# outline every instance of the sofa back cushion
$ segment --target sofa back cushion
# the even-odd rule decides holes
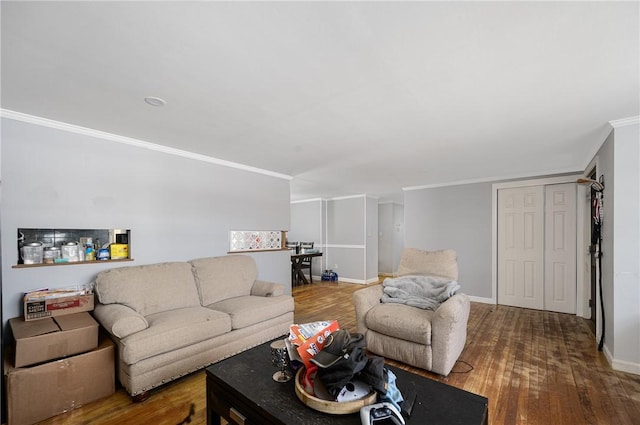
[[[190,261],[193,266],[193,273],[200,292],[201,302],[204,307],[219,301],[235,297],[249,295],[252,287],[257,277],[257,269],[255,261],[252,257],[245,255],[227,255],[227,256],[204,258]]]
[[[433,251],[427,251],[414,248],[405,248],[402,254],[397,272],[397,276],[410,275],[430,275],[439,276],[453,280],[458,280],[458,275],[457,256],[456,251],[450,249]]]
[[[186,262],[171,262],[129,267],[116,268],[101,272],[96,276],[95,289],[99,302],[103,304],[123,304],[133,309],[143,316],[180,308],[199,306],[200,300],[190,264]]]

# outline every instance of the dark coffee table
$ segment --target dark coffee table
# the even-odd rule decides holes
[[[300,401],[295,393],[294,380],[284,383],[275,382],[271,377],[276,370],[271,364],[270,343],[266,343],[210,366],[206,368],[207,396],[207,425],[219,425],[222,417],[231,423],[244,424],[317,425],[323,424],[356,425],[361,424],[359,413],[344,415],[332,415],[313,410]],[[468,424],[479,425],[488,424],[488,399],[472,393],[392,367],[390,367],[397,377],[396,384],[403,395],[415,392],[417,395],[411,416],[405,419],[408,425]]]

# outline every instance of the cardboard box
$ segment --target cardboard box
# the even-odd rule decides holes
[[[70,315],[33,321],[26,321],[22,318],[14,318],[9,321],[15,341],[14,351],[15,355],[14,367],[21,367],[82,353],[96,348],[98,344],[98,324],[89,313],[84,312]]]
[[[55,317],[83,312],[93,311],[94,307],[94,294],[87,294],[85,295],[77,295],[66,297],[62,297],[24,301],[24,317],[26,321],[35,320],[50,317]]]
[[[125,244],[113,243],[109,245],[110,253],[110,258],[113,259],[125,259],[129,258],[129,255],[128,244]]]
[[[32,424],[113,394],[115,390],[114,355],[114,344],[107,336],[100,338],[99,346],[92,351],[63,359],[25,368],[14,368],[11,364],[12,353],[8,350],[5,356],[4,368],[5,374],[8,420],[8,425]]]
[[[314,322],[300,325],[294,324],[290,326],[290,334],[288,339],[295,348],[299,357],[297,360],[301,361],[307,368],[311,367],[310,359],[321,350],[328,335],[338,330],[340,326],[336,320],[326,321]]]

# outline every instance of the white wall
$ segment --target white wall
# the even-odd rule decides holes
[[[91,282],[98,272],[107,268],[167,261],[181,261],[202,257],[224,255],[229,250],[228,230],[287,230],[290,222],[290,180],[209,163],[94,137],[3,118],[2,123],[2,207],[1,239],[2,259],[2,315],[3,325],[9,318],[21,315],[21,293],[26,290],[41,287],[61,287]],[[17,262],[17,231],[19,227],[32,228],[126,228],[131,230],[131,250],[134,261],[130,263],[104,263],[19,269],[11,267]],[[290,260],[286,251],[252,253],[257,262],[260,278],[284,283],[290,287]]]

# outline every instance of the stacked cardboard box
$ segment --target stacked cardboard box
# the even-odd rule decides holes
[[[22,317],[8,320],[16,343],[8,347],[4,357],[4,367],[7,401],[8,425],[31,424],[68,411],[90,402],[110,395],[115,392],[114,369],[114,344],[108,337],[99,333],[98,323],[86,312],[46,318],[35,321],[27,321]]]
[[[38,320],[49,317],[55,317],[82,312],[92,311],[94,308],[94,296],[91,288],[82,286],[77,288],[48,289],[29,291],[24,294],[24,317],[26,321],[33,320]]]

